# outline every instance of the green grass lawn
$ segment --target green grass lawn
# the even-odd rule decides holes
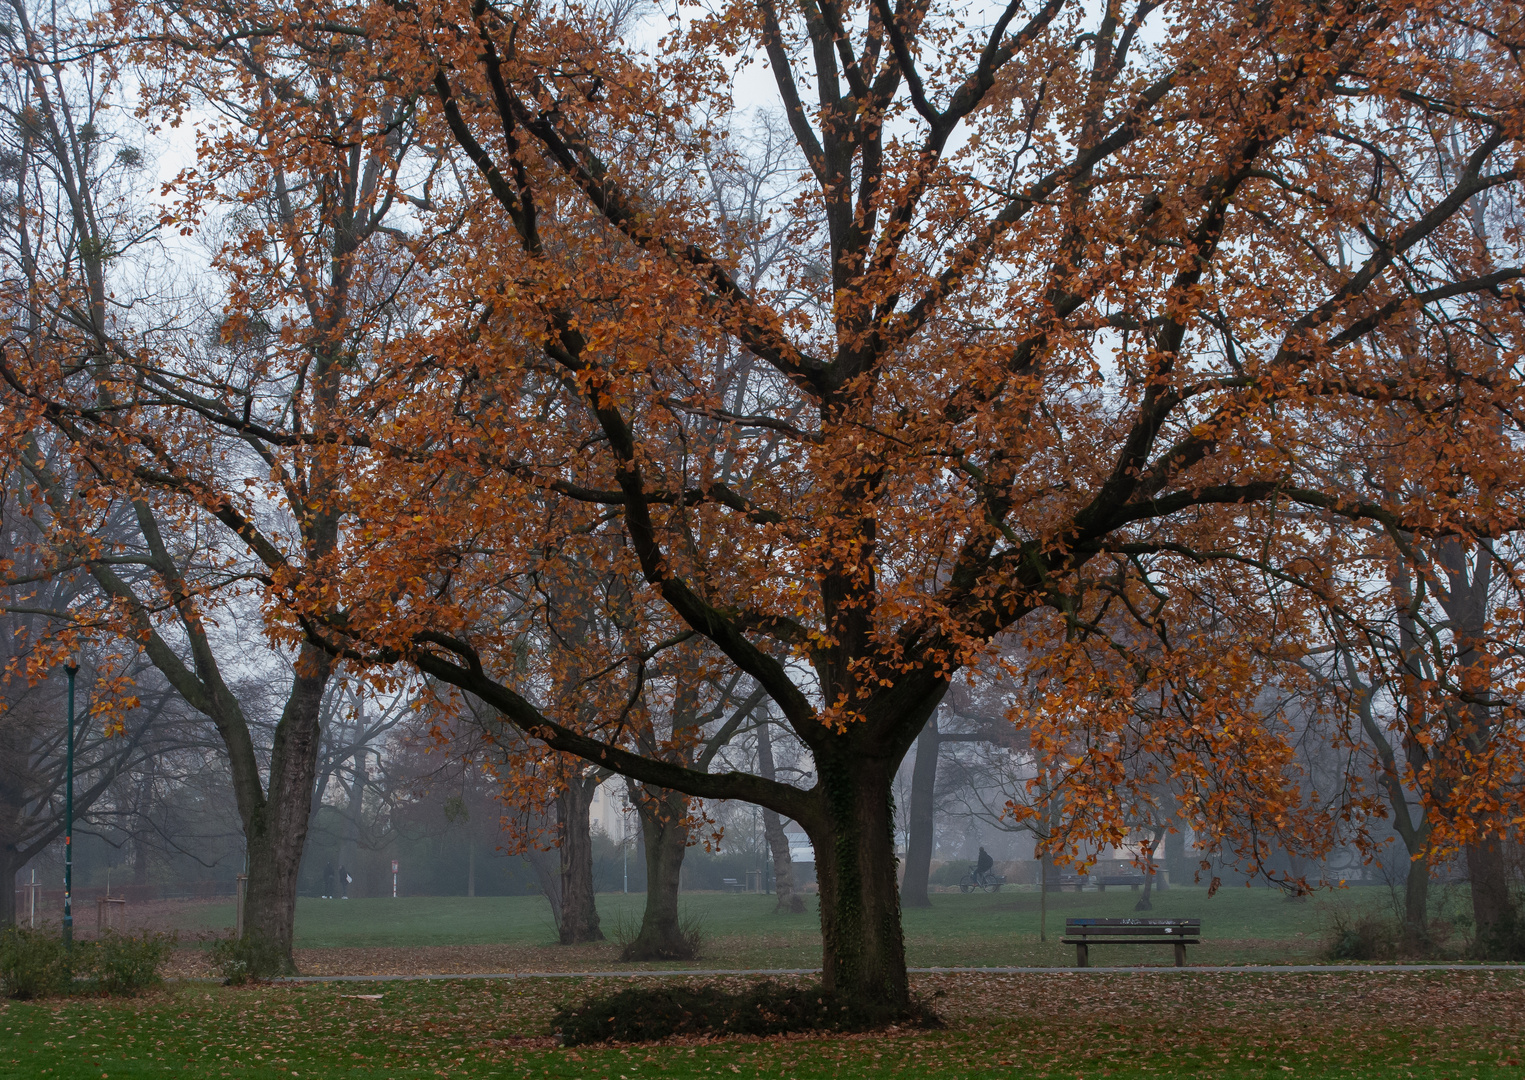
[[[1065,917],[1133,916],[1137,894],[1116,889],[1105,892],[1050,894],[1047,898],[1047,942],[1040,941],[1040,896],[1036,891],[934,895],[932,908],[907,910],[903,923],[912,966],[1070,966],[1074,949],[1059,944]],[[296,944],[299,949],[362,948],[463,945],[506,945],[553,948],[556,933],[545,901],[538,897],[439,898],[300,900],[297,911]],[[1390,902],[1384,889],[1346,890],[1296,902],[1268,889],[1223,889],[1210,898],[1202,888],[1178,888],[1156,895],[1150,916],[1202,918],[1204,945],[1189,950],[1189,961],[1197,964],[1315,962],[1337,907],[1381,906]],[[683,910],[700,924],[706,944],[701,967],[815,967],[820,961],[820,936],[813,898],[806,915],[775,915],[772,896],[698,893],[683,896]],[[640,921],[644,895],[602,894],[597,898],[603,927],[613,941],[630,936]],[[187,905],[177,928],[186,931],[221,929],[232,923],[232,905]],[[546,961],[582,969],[610,965],[617,949],[604,945],[553,951]],[[1094,963],[1170,963],[1168,948],[1101,947],[1092,954]]]
[[[578,979],[416,982],[380,986],[284,985],[239,990],[185,983],[137,1000],[10,1003],[0,1008],[0,1079],[130,1080],[175,1076],[269,1080],[314,1077],[402,1080],[431,1077],[608,1080],[648,1077],[889,1078],[1067,1078],[1167,1076],[1254,1078],[1392,1077],[1425,1080],[1519,1077],[1525,1019],[1525,978],[1515,973],[1461,971],[1417,974],[1069,974],[920,976],[916,990],[933,998],[948,1026],[940,1031],[701,1044],[557,1049],[547,1035],[555,1006],[610,982]]]

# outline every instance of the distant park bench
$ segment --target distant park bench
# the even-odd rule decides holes
[[[1081,892],[1085,886],[1094,885],[1098,891],[1104,891],[1109,886],[1130,886],[1134,892],[1147,881],[1143,873],[1088,875],[1082,875],[1072,872],[1066,872],[1050,878],[1047,887],[1049,892],[1059,892],[1071,887],[1077,892]]]
[[[1060,892],[1071,888],[1077,893],[1082,891],[1085,885],[1093,883],[1095,880],[1074,872],[1061,872],[1056,875],[1051,874],[1047,880],[1046,891],[1051,892]]]
[[[1186,945],[1200,944],[1200,919],[1094,918],[1066,919],[1064,944],[1074,944],[1077,949],[1077,967],[1089,967],[1089,947],[1094,944],[1121,945],[1170,944],[1174,947],[1175,966],[1184,967]]]
[[[733,878],[722,878],[722,886],[729,891],[738,892],[746,891],[746,886],[737,879]]]
[[[1137,891],[1141,885],[1145,884],[1147,878],[1142,874],[1113,874],[1111,875],[1101,875],[1096,878],[1098,891],[1104,891],[1109,886],[1131,886],[1133,891]]]

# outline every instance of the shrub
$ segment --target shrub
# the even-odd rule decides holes
[[[211,948],[213,969],[223,977],[225,985],[240,986],[250,982],[264,980],[284,973],[286,962],[284,951],[274,942],[258,934],[248,933],[241,937],[231,937],[214,940]]]
[[[1365,913],[1354,916],[1336,911],[1324,955],[1327,959],[1338,961],[1379,961],[1392,959],[1398,954],[1402,938],[1402,930],[1395,920],[1372,913]]]
[[[975,864],[975,860],[953,860],[941,864],[930,871],[928,881],[929,885],[955,886],[972,870]]]
[[[27,1000],[64,992],[69,986],[71,979],[69,960],[61,938],[49,930],[12,926],[0,931],[0,989],[8,998]]]
[[[1502,919],[1490,927],[1480,927],[1473,945],[1472,952],[1477,959],[1498,961],[1525,961],[1525,912],[1517,905],[1511,907]]]
[[[105,994],[128,996],[159,985],[162,981],[159,970],[177,943],[175,936],[146,930],[135,936],[107,930],[98,940],[88,944],[88,952],[76,960],[76,968],[87,965],[94,989]]]
[[[558,1011],[552,1018],[552,1027],[567,1047],[600,1042],[645,1042],[676,1036],[725,1035],[769,1036],[790,1032],[847,1032],[880,1029],[895,1024],[921,1028],[941,1026],[928,1005],[918,1001],[903,1010],[867,1003],[814,986],[789,987],[768,981],[736,994],[714,985],[634,987],[588,999],[578,1005]]]

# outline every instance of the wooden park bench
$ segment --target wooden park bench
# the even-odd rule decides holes
[[[1066,920],[1064,944],[1074,944],[1077,949],[1077,967],[1089,967],[1089,948],[1091,944],[1123,945],[1170,944],[1174,946],[1175,966],[1184,967],[1186,945],[1200,944],[1200,919],[1096,918],[1074,918]]]
[[[1062,872],[1055,876],[1051,875],[1047,882],[1046,891],[1055,893],[1060,892],[1067,888],[1073,888],[1075,892],[1080,893],[1087,881],[1084,876],[1073,872]]]
[[[1099,875],[1096,879],[1098,891],[1104,892],[1108,886],[1131,886],[1133,891],[1138,891],[1139,887],[1147,882],[1145,876],[1141,873],[1134,874],[1121,874]]]
[[[722,881],[723,888],[733,892],[744,892],[747,887],[737,879],[733,878],[723,878]]]

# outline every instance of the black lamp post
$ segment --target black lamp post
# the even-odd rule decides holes
[[[68,727],[66,757],[65,824],[65,875],[64,908],[62,923],[62,936],[66,948],[72,948],[73,927],[72,904],[72,838],[73,804],[75,706],[75,680],[80,664],[78,651],[71,653],[65,668],[68,678]]]

